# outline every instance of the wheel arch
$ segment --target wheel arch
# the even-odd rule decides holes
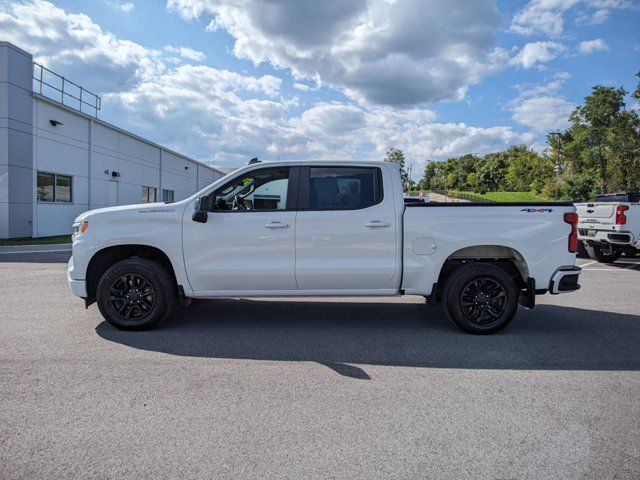
[[[108,267],[120,261],[131,258],[137,257],[155,261],[165,268],[177,285],[177,279],[174,268],[168,256],[159,248],[147,245],[134,244],[119,245],[106,247],[96,252],[91,258],[87,267],[86,274],[87,302],[95,302],[97,286],[101,276],[106,271]]]
[[[467,246],[459,249],[451,253],[443,263],[439,274],[437,283],[439,292],[443,288],[448,278],[454,270],[460,266],[473,262],[486,262],[499,267],[506,271],[514,280],[518,287],[524,289],[529,288],[530,280],[530,274],[528,265],[523,255],[517,250],[512,247],[496,244],[482,245]]]

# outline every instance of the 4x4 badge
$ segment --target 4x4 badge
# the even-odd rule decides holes
[[[521,212],[534,213],[549,213],[553,211],[553,209],[549,208],[525,208],[521,209]]]

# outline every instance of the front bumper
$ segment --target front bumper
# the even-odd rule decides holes
[[[581,286],[578,282],[579,276],[583,270],[579,267],[575,266],[565,266],[556,270],[550,281],[548,291],[552,294],[556,294],[565,293],[578,290]]]
[[[87,298],[86,283],[84,279],[77,279],[71,278],[74,270],[73,256],[68,262],[67,279],[71,292],[75,295],[82,298]]]

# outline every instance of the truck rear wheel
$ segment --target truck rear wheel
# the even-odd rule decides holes
[[[166,318],[174,309],[177,299],[174,282],[167,270],[157,263],[148,259],[136,258],[130,258],[116,263],[106,270],[101,277],[97,286],[97,303],[100,311],[106,321],[117,328],[125,330],[143,330],[153,327]]]
[[[490,334],[505,328],[513,318],[517,310],[519,291],[512,278],[502,269],[494,265],[479,263],[469,263],[454,270],[447,280],[443,296],[445,311],[450,320],[465,331],[476,334]]]
[[[589,255],[585,247],[585,242],[579,240],[578,244],[577,253],[577,257],[580,258],[587,258],[590,256]]]
[[[616,261],[622,254],[622,250],[607,243],[603,243],[599,244],[597,243],[586,243],[585,246],[586,249],[590,258],[597,261],[601,263],[612,263]]]

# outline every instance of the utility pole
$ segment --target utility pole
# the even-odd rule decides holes
[[[548,134],[550,138],[556,137],[556,144],[554,148],[555,152],[555,156],[556,164],[554,168],[556,173],[555,192],[555,199],[557,200],[559,196],[560,170],[561,171],[560,155],[561,135],[562,135],[560,131],[555,131]]]

